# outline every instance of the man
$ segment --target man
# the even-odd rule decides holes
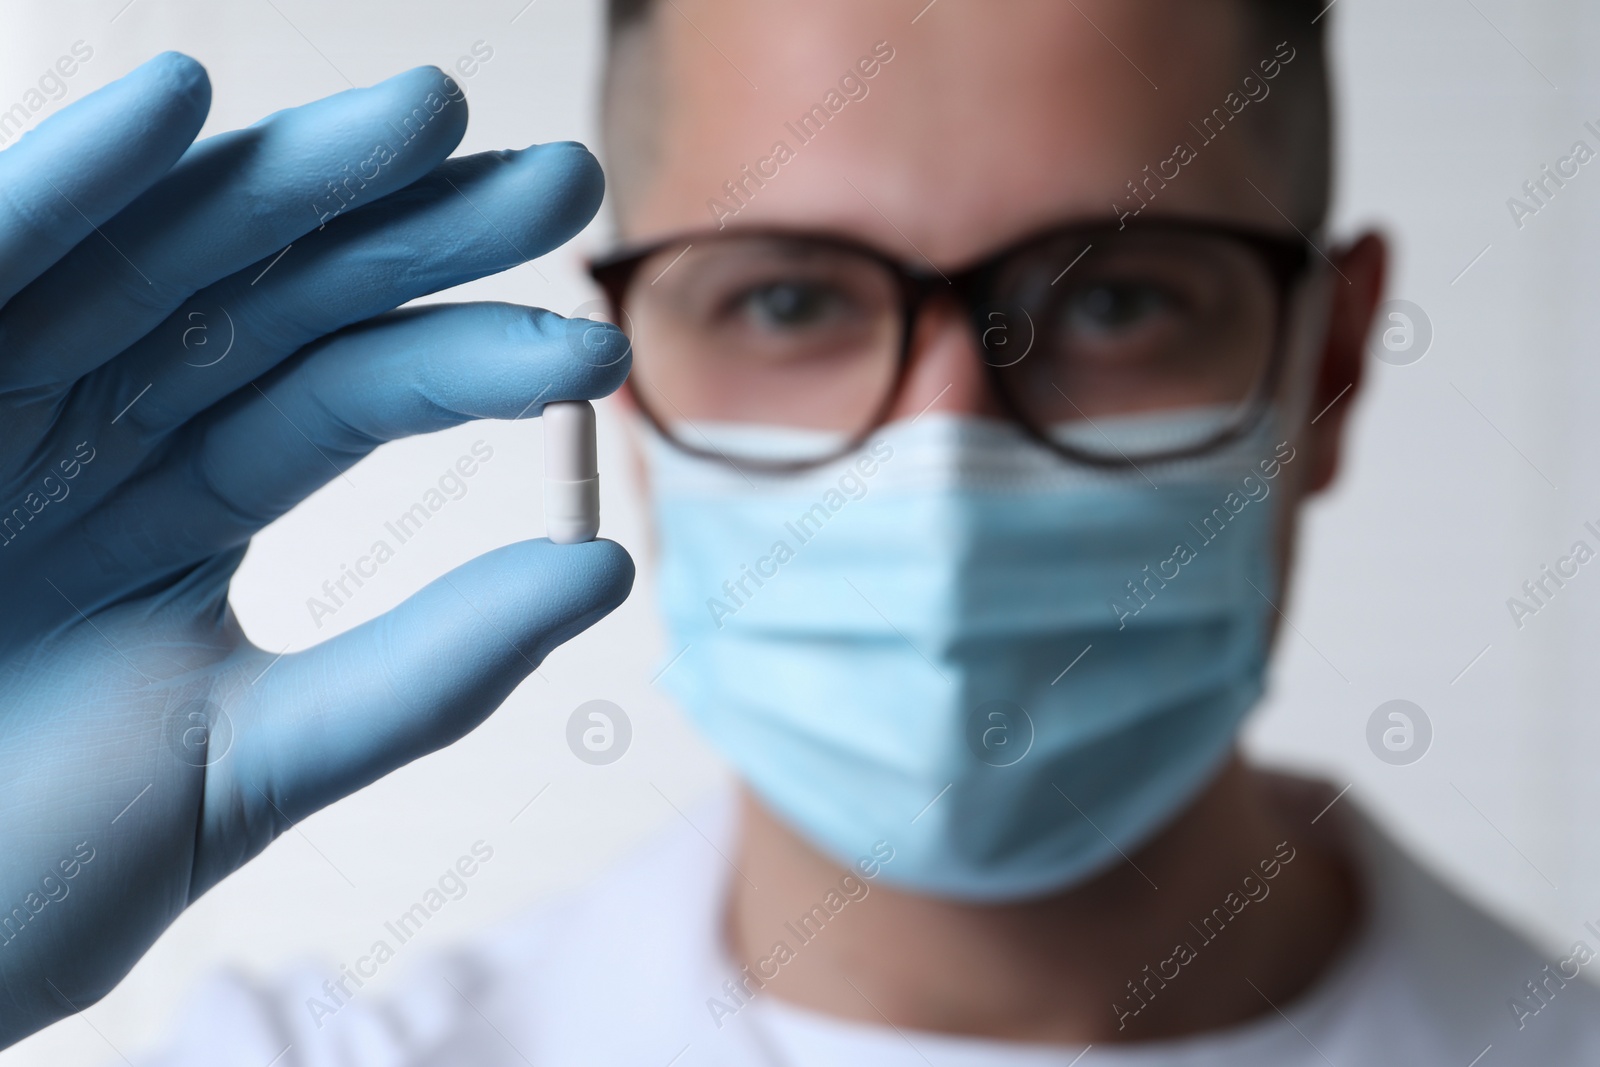
[[[634,343],[630,398],[656,517],[663,603],[685,655],[663,678],[741,777],[739,797],[699,828],[661,841],[566,909],[513,924],[412,977],[390,1002],[355,995],[360,975],[304,975],[268,988],[219,983],[194,1007],[164,1063],[552,1063],[1199,1064],[1581,1062],[1600,1045],[1596,994],[1578,975],[1593,946],[1546,960],[1416,867],[1332,790],[1248,768],[1233,751],[1236,725],[1256,699],[1288,569],[1298,503],[1330,483],[1383,271],[1383,243],[1371,234],[1341,247],[1322,239],[1330,172],[1325,74],[1315,5],[1250,0],[1124,4],[813,4],[791,14],[715,0],[614,3],[605,118],[621,249],[595,269]],[[609,381],[584,378],[570,395],[601,393]]]

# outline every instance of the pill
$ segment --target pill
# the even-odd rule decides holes
[[[569,544],[592,541],[599,531],[599,492],[595,415],[591,403],[580,401],[546,403],[543,412],[545,455],[544,499],[547,537],[556,544]]]

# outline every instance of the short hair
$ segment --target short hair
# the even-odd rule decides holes
[[[1322,51],[1324,17],[1326,9],[1319,0],[1242,0],[1251,10],[1251,15],[1266,36],[1287,39],[1298,48],[1303,44],[1317,52]],[[608,42],[614,43],[628,30],[645,22],[656,6],[658,0],[608,0],[606,26]]]
[[[609,0],[607,8],[607,34],[609,40],[615,40],[620,32],[643,20],[657,0]]]
[[[1265,143],[1282,148],[1293,162],[1294,200],[1290,213],[1307,229],[1319,229],[1326,221],[1332,196],[1332,107],[1326,51],[1327,4],[1320,0],[1236,0],[1245,7],[1254,32],[1251,44],[1266,54],[1279,42],[1287,41],[1304,60],[1297,59],[1293,77],[1279,87],[1292,101],[1288,108],[1256,109],[1255,122]],[[646,27],[659,5],[658,0],[607,0],[605,67],[602,97],[602,138],[620,198],[640,180],[653,155],[656,124],[636,99],[629,108],[622,105],[625,98],[640,92],[654,98],[652,58],[646,49],[635,50],[626,63],[619,61],[619,53]]]

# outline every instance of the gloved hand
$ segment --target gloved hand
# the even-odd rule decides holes
[[[247,641],[227,602],[228,583],[253,534],[384,441],[481,418],[535,417],[545,402],[612,392],[627,373],[627,343],[616,330],[505,304],[437,305],[395,313],[402,302],[536,258],[574,235],[598,209],[604,180],[582,146],[561,143],[446,160],[466,128],[461,91],[435,68],[420,68],[191,145],[209,109],[209,79],[193,59],[167,53],[55,116],[0,156],[0,1048],[106,994],[183,909],[301,818],[474,728],[556,646],[610,612],[630,591],[633,563],[614,542],[557,547],[540,538],[494,550],[438,580],[383,617],[307,651],[278,659]]]

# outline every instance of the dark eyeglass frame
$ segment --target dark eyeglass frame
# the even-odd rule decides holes
[[[1053,437],[1023,411],[999,376],[1005,365],[984,360],[991,392],[1007,415],[1034,441],[1064,459],[1098,468],[1129,469],[1140,463],[1157,463],[1195,457],[1220,448],[1252,431],[1266,414],[1282,378],[1287,353],[1293,290],[1313,265],[1310,242],[1303,237],[1206,220],[1180,217],[1151,217],[1122,223],[1072,221],[1048,226],[950,273],[914,267],[859,239],[831,231],[784,227],[739,227],[732,229],[686,231],[616,251],[590,263],[589,272],[606,296],[613,320],[627,330],[626,294],[644,261],[670,248],[734,237],[798,240],[857,254],[884,267],[895,281],[901,304],[901,337],[894,377],[880,405],[862,429],[836,450],[818,457],[789,461],[732,458],[685,442],[668,427],[629,379],[626,387],[648,422],[667,442],[687,453],[742,468],[773,473],[793,473],[815,468],[856,450],[887,422],[907,379],[917,318],[926,304],[939,293],[950,292],[964,312],[981,350],[986,327],[982,315],[990,303],[994,280],[1015,257],[1064,238],[1082,238],[1086,245],[1129,230],[1201,234],[1230,239],[1260,258],[1276,287],[1272,348],[1265,373],[1233,424],[1194,444],[1133,459],[1088,452]]]

